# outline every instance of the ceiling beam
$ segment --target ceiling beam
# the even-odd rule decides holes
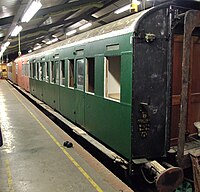
[[[57,13],[55,12],[59,13],[61,11],[66,11],[75,9],[79,9],[84,7],[87,6],[91,6],[100,8],[104,6],[104,5],[100,0],[96,1],[98,0],[85,0],[83,1],[76,1],[76,2],[60,4],[52,7],[44,8],[38,11],[37,16],[37,17],[41,17],[41,16],[43,17],[45,15],[51,15],[51,13]]]
[[[9,16],[11,17],[8,17],[0,19],[0,26],[2,27],[4,25],[8,25],[9,24],[10,26],[14,18],[14,16]]]
[[[29,2],[30,4],[31,0],[22,0],[22,1],[19,7],[17,12],[14,17],[12,21],[12,23],[10,27],[6,36],[5,36],[3,41],[7,41],[8,37],[9,39],[10,34],[14,28],[17,23],[19,22],[20,18],[24,12]]]

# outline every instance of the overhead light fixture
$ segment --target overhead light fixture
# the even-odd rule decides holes
[[[84,19],[81,19],[81,20],[75,23],[70,26],[69,27],[70,30],[75,29],[79,27],[88,23],[88,21]]]
[[[55,33],[51,36],[54,38],[57,38],[63,35],[63,31],[59,31]]]
[[[10,42],[8,41],[4,44],[6,48],[10,45]]]
[[[132,4],[140,5],[141,3],[141,1],[137,0],[132,0]],[[149,0],[147,0],[147,1],[148,1]]]
[[[58,41],[58,38],[55,38],[51,40],[46,42],[47,45],[54,43]]]
[[[7,48],[10,44],[10,42],[8,40],[6,43],[2,44],[0,53],[0,57],[1,57]]]
[[[0,38],[4,36],[3,32],[0,32]]]
[[[58,41],[60,39],[57,38],[55,38],[51,40],[51,43],[54,43]]]
[[[16,25],[16,26],[13,31],[12,30],[11,36],[17,36],[22,29],[22,26],[20,25]]]
[[[66,35],[69,36],[76,33],[76,30],[74,30],[67,32]]]
[[[93,17],[97,19],[98,17],[99,19],[99,15],[98,15],[95,13],[91,15]]]
[[[34,47],[33,51],[34,49],[34,51],[39,49],[43,46],[39,45],[35,47]]]
[[[41,0],[33,0],[28,8],[25,12],[22,18],[21,17],[21,22],[29,22],[30,20],[42,6],[41,2],[39,1]]]
[[[129,4],[125,6],[120,8],[113,12],[116,14],[119,14],[128,10],[130,10],[131,6],[131,4]]]
[[[93,25],[91,24],[93,23],[88,23],[84,25],[80,27],[79,26],[79,30],[83,30]]]

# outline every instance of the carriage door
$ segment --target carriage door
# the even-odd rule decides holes
[[[85,74],[85,68],[84,59],[78,59],[76,60],[75,71],[76,69],[75,74],[75,122],[82,126],[84,126],[84,93],[85,85],[84,87],[85,82],[84,78]]]
[[[133,81],[132,104],[132,159],[147,157],[148,158],[154,158],[166,155],[167,143],[168,145],[169,107],[168,103],[170,102],[169,87],[170,73],[168,61],[168,53],[169,45],[167,40],[166,42],[166,36],[168,33],[168,29],[165,24],[168,23],[168,18],[166,15],[166,11],[163,9],[153,14],[143,18],[138,25],[133,40]]]

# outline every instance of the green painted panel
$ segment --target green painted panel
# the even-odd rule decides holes
[[[54,84],[49,84],[44,82],[43,91],[43,99],[45,103],[46,103],[54,109],[59,110],[59,86]]]
[[[74,89],[70,89],[65,87],[60,87],[60,112],[66,117],[74,122],[75,122],[75,93]]]
[[[105,144],[109,146],[122,155],[127,158],[131,158],[131,106],[129,105],[121,104],[117,102],[109,100],[99,97],[95,97],[86,93],[85,98],[85,129],[100,140]]]
[[[104,96],[104,55],[98,55],[96,56],[95,57],[95,95]]]
[[[85,100],[85,93],[81,91],[77,90],[75,90],[75,100],[74,98],[75,104],[75,122],[84,127],[84,123],[85,125],[84,121],[85,117],[84,116]]]
[[[59,111],[59,106],[60,106],[59,102],[60,102],[59,98],[60,92],[60,86],[59,85],[55,85],[54,90],[54,94],[55,98],[54,107],[55,110]]]
[[[31,94],[35,96],[36,94],[36,80],[34,79],[30,79],[30,90]]]
[[[43,93],[43,98],[44,102],[48,104],[49,106],[51,104],[50,100],[51,98],[50,94],[49,96],[50,92],[50,84],[46,82],[44,82]]]
[[[43,101],[43,83],[44,85],[43,81],[36,81],[36,92],[35,96],[39,99]]]
[[[121,53],[121,102],[126,103],[132,104],[131,103],[131,102],[132,96],[131,98],[132,92],[132,64],[131,66],[132,60],[132,52]]]
[[[131,42],[132,37],[132,33],[128,33],[130,34],[127,34],[115,37],[102,39],[103,40],[98,40],[95,42],[88,43],[84,48],[84,52],[86,57],[90,57],[99,54],[112,55],[121,54],[121,52],[124,52],[132,50],[132,40]],[[106,46],[111,45],[117,45],[115,44],[119,44],[119,50],[109,51],[106,48]]]

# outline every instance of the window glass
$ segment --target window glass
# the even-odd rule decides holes
[[[68,82],[68,86],[73,88],[74,86],[74,61],[75,60],[72,59],[68,60],[68,79],[69,77]]]
[[[120,100],[120,78],[121,64],[121,60],[120,56],[113,56],[111,57],[106,57],[105,60],[105,97],[110,98],[116,100]]]
[[[55,76],[54,73],[54,69],[55,65],[54,62],[50,62],[51,67],[50,68],[50,82],[53,83],[54,83]]]
[[[50,70],[49,71],[50,67],[50,62],[46,62],[46,82],[49,82]]]
[[[60,66],[59,61],[57,61],[55,62],[56,68],[56,84],[60,85],[59,84],[59,72]]]
[[[83,92],[84,88],[84,59],[81,59],[77,60],[77,77],[76,75],[77,79],[76,78],[77,82],[76,80],[77,83],[77,89],[82,90]]]
[[[30,63],[30,69],[29,67],[30,71],[30,77],[33,78],[33,65],[31,61]]]
[[[39,66],[39,62],[37,62],[36,65],[36,79],[39,79],[39,69],[40,71]]]
[[[27,61],[27,76],[30,77],[30,63],[31,62]]]
[[[47,62],[44,62],[43,65],[43,81],[46,81],[47,75]]]
[[[16,62],[16,74],[18,74],[18,64]]]
[[[36,63],[33,63],[33,78],[37,79],[36,78],[36,70],[37,66]]]
[[[40,82],[42,79],[43,71],[42,67],[42,63],[40,63],[42,62],[38,63],[39,67],[38,71],[38,75]]]
[[[94,81],[95,77],[94,79],[95,71],[95,59],[93,58],[87,58],[86,69],[86,78],[85,76],[86,80],[85,78],[86,84],[86,91],[89,92],[94,93]]]
[[[65,62],[66,61],[62,60],[60,62],[60,85],[65,85]]]
[[[26,75],[25,74],[25,66],[23,60],[22,62],[22,76]]]

